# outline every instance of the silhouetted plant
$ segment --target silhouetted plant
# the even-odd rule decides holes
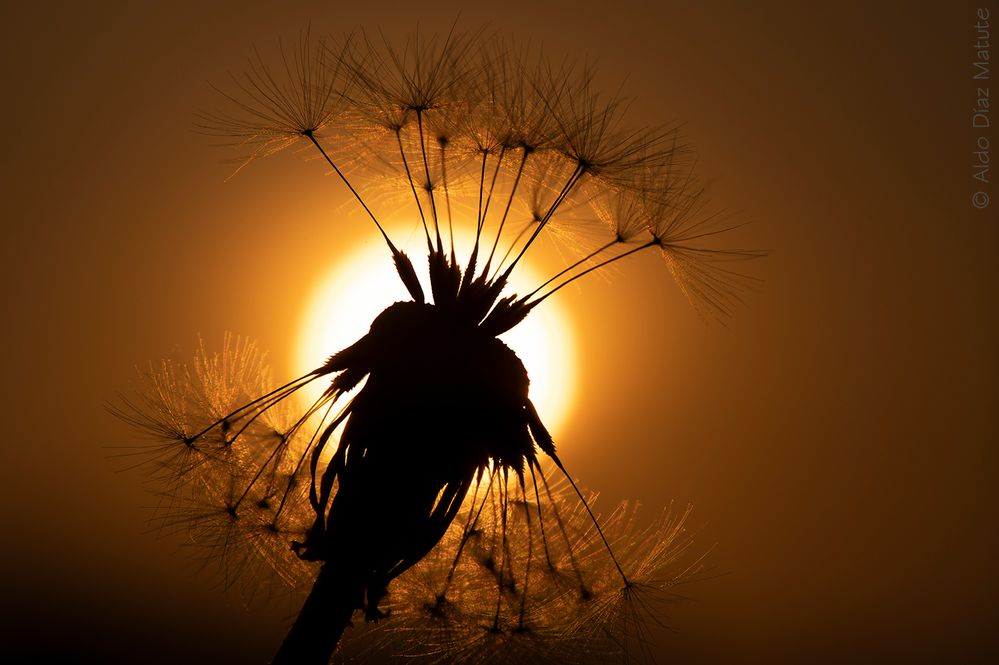
[[[583,276],[646,250],[659,251],[689,300],[705,315],[727,315],[749,281],[729,263],[759,256],[756,252],[712,248],[708,243],[727,229],[706,207],[676,127],[633,129],[624,124],[625,103],[598,95],[590,68],[551,66],[544,56],[481,34],[412,40],[400,47],[364,38],[311,42],[307,36],[272,65],[258,54],[224,92],[228,110],[202,114],[198,126],[243,148],[243,163],[302,142],[314,147],[381,233],[411,300],[391,305],[375,319],[368,334],[304,376],[272,390],[259,352],[248,342],[227,338],[221,355],[201,348],[190,367],[165,362],[149,369],[146,391],[114,412],[151,436],[152,466],[168,497],[162,520],[183,528],[241,569],[263,563],[288,582],[314,578],[312,590],[274,663],[326,663],[357,608],[372,622],[393,615],[376,626],[366,647],[436,662],[582,662],[643,653],[645,627],[669,588],[698,571],[700,557],[680,565],[690,543],[683,531],[687,512],[667,512],[651,528],[637,528],[633,511],[623,506],[600,522],[566,471],[529,396],[527,370],[498,338],[559,290]],[[376,211],[403,194],[416,211],[427,247],[430,302],[411,260],[395,246]],[[506,295],[507,280],[533,245],[542,237],[560,241],[577,257],[525,296]],[[330,382],[316,402],[296,413],[287,399],[320,378]],[[453,236],[456,226],[475,231],[471,253],[460,257]]]

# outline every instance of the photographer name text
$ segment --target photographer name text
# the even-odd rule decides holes
[[[972,173],[974,190],[971,197],[973,208],[982,209],[989,207],[990,197],[988,190],[990,184],[991,152],[989,133],[991,126],[990,92],[991,60],[990,10],[986,8],[979,8],[976,13],[976,22],[974,26],[974,36],[972,70],[975,92],[971,116],[971,126],[975,130],[974,147],[972,153]]]

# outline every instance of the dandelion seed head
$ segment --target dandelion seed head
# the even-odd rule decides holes
[[[498,336],[517,326],[548,298],[592,273],[605,274],[639,252],[654,248],[696,310],[727,317],[752,279],[731,266],[761,253],[718,248],[714,243],[734,228],[709,209],[678,126],[636,127],[628,123],[629,100],[601,93],[589,64],[553,63],[543,51],[478,31],[464,36],[453,30],[442,36],[418,34],[401,45],[382,36],[313,41],[307,32],[273,61],[258,52],[222,92],[227,109],[199,115],[199,128],[242,148],[244,162],[298,144],[308,145],[380,234],[410,298],[387,307],[361,338],[300,378],[276,387],[262,353],[248,340],[226,336],[218,353],[201,343],[191,362],[151,365],[139,397],[111,410],[154,441],[136,453],[161,489],[160,527],[184,530],[233,578],[267,579],[293,586],[314,582],[308,601],[274,662],[294,662],[318,602],[341,604],[333,646],[356,608],[370,621],[356,645],[429,663],[586,662],[651,657],[648,627],[661,620],[674,587],[698,577],[702,564],[685,529],[690,508],[645,524],[635,506],[624,504],[601,517],[592,512],[598,495],[584,493],[570,477],[529,394],[528,370]],[[525,295],[510,294],[509,279],[524,257],[551,243],[565,266]],[[413,261],[399,250],[383,222],[391,215],[406,215],[426,242],[427,261]],[[294,408],[293,395],[320,378],[326,389],[306,407]],[[475,238],[469,251],[454,242],[463,232]],[[416,273],[416,264],[427,270],[429,295]]]
[[[622,615],[634,622],[647,621],[645,599],[666,594],[673,585],[695,578],[700,568],[687,562],[689,540],[683,529],[690,509],[678,514],[668,510],[652,525],[641,526],[636,506],[623,505],[600,520],[612,546],[620,553],[635,590],[625,590],[597,536],[594,525],[567,482],[540,468],[521,476],[496,465],[481,474],[440,539],[422,559],[392,581],[383,604],[384,621],[366,626],[344,653],[404,654],[421,662],[514,663],[531,656],[535,662],[595,663],[622,651]],[[307,446],[303,438],[309,429],[292,424],[279,435],[271,425],[243,429],[245,418],[231,417],[233,428],[242,430],[232,443],[209,439],[198,451],[200,463],[185,469],[178,481],[161,487],[161,500],[152,522],[163,531],[184,533],[199,548],[206,564],[219,567],[224,585],[240,585],[250,596],[279,587],[299,588],[316,574],[316,564],[295,555],[288,543],[307,541],[314,515],[309,508],[309,474],[295,460]],[[269,373],[261,365],[265,356],[248,340],[226,336],[220,353],[211,352],[202,340],[189,366],[175,362],[161,362],[159,372],[150,374],[143,403],[160,406],[145,413],[152,421],[178,403],[178,377],[184,377],[190,408],[205,410],[215,407],[203,397],[208,386],[229,398],[256,389]]]

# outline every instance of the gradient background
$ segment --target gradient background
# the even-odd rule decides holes
[[[104,448],[133,438],[101,405],[132,385],[134,366],[231,331],[256,337],[271,353],[278,375],[290,375],[297,324],[311,286],[353,243],[376,240],[369,227],[335,219],[340,193],[317,165],[288,154],[254,165],[226,183],[231,167],[192,128],[192,113],[216,102],[208,82],[240,68],[253,44],[291,37],[310,22],[314,30],[445,28],[460,10],[466,28],[483,23],[544,45],[554,54],[598,58],[604,80],[639,98],[632,111],[641,122],[683,119],[716,203],[755,223],[749,237],[774,254],[753,268],[766,282],[726,327],[702,325],[653,256],[635,261],[609,283],[597,280],[563,298],[576,323],[580,362],[575,416],[560,438],[565,458],[583,482],[612,500],[635,496],[653,508],[673,499],[696,506],[692,522],[718,576],[684,589],[691,601],[675,606],[659,643],[672,662],[975,662],[997,658],[997,383],[996,250],[999,231],[999,187],[987,212],[971,207],[974,3],[857,3],[801,7],[764,3],[753,10],[725,3],[509,2],[475,9],[460,2],[400,3],[161,4],[107,3],[100,10],[5,3],[0,11],[3,83],[2,268],[5,434],[1,462],[4,536],[1,557],[3,656],[61,655],[65,662],[265,662],[280,641],[292,611],[278,602],[246,612],[239,595],[221,593],[213,576],[197,573],[175,538],[148,535],[141,473],[117,473]]]

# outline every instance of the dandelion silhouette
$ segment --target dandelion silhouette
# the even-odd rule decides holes
[[[634,254],[657,251],[697,311],[719,318],[728,314],[750,279],[729,266],[759,253],[712,248],[709,243],[728,228],[707,210],[676,127],[633,129],[624,124],[624,102],[597,95],[590,68],[551,65],[541,54],[477,33],[464,37],[414,38],[400,47],[366,38],[312,41],[307,35],[272,64],[259,54],[222,90],[228,110],[201,114],[198,127],[243,149],[242,164],[294,145],[307,144],[323,158],[379,232],[411,299],[393,304],[376,317],[366,335],[307,374],[272,390],[262,354],[249,342],[227,336],[221,354],[200,347],[192,365],[165,362],[148,368],[146,390],[112,409],[154,440],[143,450],[167,498],[161,518],[166,526],[186,529],[227,563],[228,572],[254,575],[258,566],[291,583],[315,581],[273,663],[328,663],[357,609],[374,624],[357,657],[396,653],[431,662],[573,662],[651,656],[646,632],[671,588],[699,571],[700,557],[690,559],[684,525],[688,512],[669,511],[645,529],[626,505],[598,521],[585,494],[574,484],[529,396],[528,371],[499,337],[563,287]],[[402,192],[418,217],[427,252],[429,299],[410,258],[395,246],[376,211]],[[576,257],[526,295],[507,294],[507,280],[535,244],[544,237],[559,242]],[[312,404],[297,413],[290,397],[320,379],[329,385]],[[454,244],[456,227],[475,232],[471,251],[461,257]]]

